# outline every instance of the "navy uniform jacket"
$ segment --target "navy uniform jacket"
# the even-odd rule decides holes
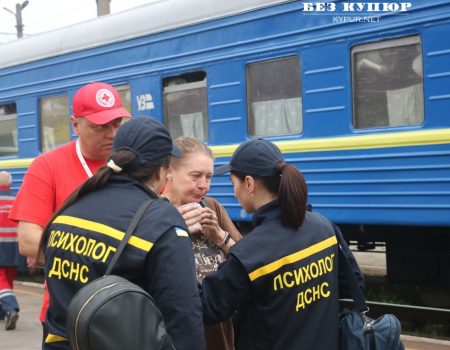
[[[276,200],[258,209],[254,215],[255,229],[232,247],[227,261],[220,267],[219,271],[206,277],[202,286],[202,298],[205,323],[215,323],[232,315],[234,310],[238,310],[236,322],[236,348],[246,350],[260,349],[275,350],[338,350],[339,281],[338,246],[334,225],[320,214],[307,212],[303,225],[298,230],[282,227],[280,219],[280,210]]]
[[[46,320],[49,332],[44,349],[52,349],[53,343],[59,350],[64,343],[70,349],[68,342],[63,339],[67,338],[66,321],[66,310],[74,294],[87,283],[103,275],[135,213],[143,202],[150,198],[157,198],[155,194],[136,181],[122,177],[114,176],[111,183],[104,188],[86,195],[65,210],[51,223],[49,239],[45,255],[46,261],[46,278],[50,296],[50,304]],[[178,349],[205,349],[200,298],[199,299],[191,242],[184,221],[176,209],[163,199],[156,199],[147,210],[114,268],[112,273],[123,277],[140,286],[151,294],[163,314],[168,332],[174,340]],[[144,324],[141,331],[146,332]]]

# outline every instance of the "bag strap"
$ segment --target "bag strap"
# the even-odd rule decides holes
[[[149,199],[142,204],[137,211],[128,227],[126,232],[117,249],[104,275],[109,275],[111,272],[118,259],[122,253],[130,238],[134,232],[143,215],[146,210],[154,201],[154,199]]]
[[[354,302],[356,308],[359,312],[364,313],[368,311],[369,309],[366,303],[365,298],[358,284],[355,276],[351,267],[350,262],[344,252],[343,253],[342,243],[344,239],[340,230],[336,227],[336,235],[339,245],[339,262],[343,264],[344,270],[344,275],[349,285],[351,295]]]

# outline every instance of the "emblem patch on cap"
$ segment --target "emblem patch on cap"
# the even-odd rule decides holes
[[[115,99],[113,94],[110,90],[106,89],[101,89],[97,91],[96,96],[96,100],[99,105],[103,107],[108,108],[113,106],[115,102]]]

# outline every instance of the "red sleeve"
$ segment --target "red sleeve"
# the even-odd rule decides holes
[[[44,227],[55,210],[55,189],[53,177],[47,163],[44,158],[38,157],[31,164],[25,176],[10,213],[9,218],[16,221],[24,221],[33,223]]]

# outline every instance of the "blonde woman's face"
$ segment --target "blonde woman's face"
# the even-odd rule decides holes
[[[171,200],[174,204],[181,205],[193,202],[199,202],[204,195],[209,191],[211,183],[211,179],[213,172],[213,161],[209,156],[202,153],[196,153],[190,155],[178,162],[176,167],[171,166],[168,173],[167,190]]]

